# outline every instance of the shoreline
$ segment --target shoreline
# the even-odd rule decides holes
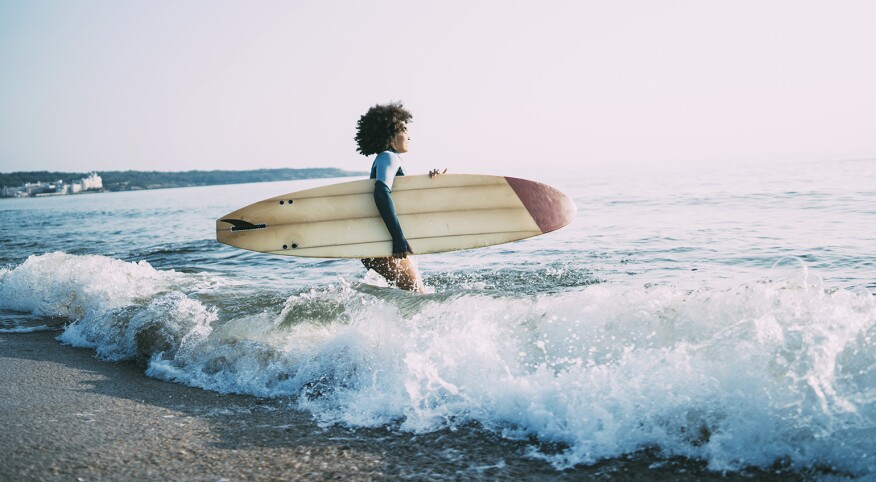
[[[9,186],[0,179],[0,199],[9,199],[53,197],[83,194],[141,191],[195,187],[218,186],[254,183],[368,176],[368,171],[349,171],[332,167],[323,168],[280,168],[231,171],[224,170],[204,171],[101,171],[107,179],[104,184],[101,176],[96,177],[99,185],[76,192],[40,192],[34,195],[17,195],[28,190],[28,184],[44,185],[46,189],[55,189],[55,185],[46,181],[27,181],[23,184]],[[39,175],[45,177],[54,175],[57,180],[69,179],[85,174],[77,173],[17,171],[9,173],[0,173],[0,178],[22,174]],[[16,195],[7,195],[6,192],[16,192]]]
[[[290,399],[263,399],[242,395],[225,395],[146,377],[143,368],[132,362],[111,363],[97,360],[91,350],[64,346],[55,340],[56,332],[0,334],[0,440],[0,449],[6,458],[0,468],[1,480],[371,480],[426,479],[510,480],[722,480],[804,480],[806,474],[751,471],[741,474],[723,474],[709,471],[701,461],[667,460],[641,455],[558,471],[545,462],[524,456],[531,443],[507,440],[483,429],[467,428],[424,434],[401,433],[385,428],[352,430],[341,427],[320,428],[308,413],[290,408]]]

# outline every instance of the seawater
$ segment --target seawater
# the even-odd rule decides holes
[[[149,376],[221,392],[287,399],[291,407],[310,411],[319,422],[357,428],[386,426],[415,433],[449,429],[486,430],[532,442],[529,456],[547,460],[559,469],[647,451],[657,458],[681,456],[704,461],[716,472],[775,467],[867,478],[876,475],[876,161],[841,161],[716,167],[601,169],[530,176],[566,191],[579,206],[576,221],[563,230],[533,239],[483,249],[417,257],[430,292],[420,295],[394,290],[355,260],[298,259],[250,253],[216,243],[214,219],[243,205],[271,196],[348,179],[311,180],[0,201],[0,332],[58,330],[61,343],[92,348],[102,360],[139,360]]]

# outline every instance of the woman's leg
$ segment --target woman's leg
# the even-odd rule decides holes
[[[363,265],[368,269],[372,269],[387,280],[391,284],[396,286],[401,289],[423,293],[424,289],[423,283],[415,262],[412,258],[396,258],[388,257],[386,258],[368,258],[362,259]]]

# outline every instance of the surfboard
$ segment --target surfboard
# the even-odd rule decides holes
[[[427,175],[400,176],[394,179],[392,197],[400,225],[414,253],[423,254],[477,248],[520,240],[556,230],[570,223],[575,216],[576,207],[570,198],[554,187],[533,181],[511,177],[468,174],[444,174],[431,178]],[[219,218],[216,223],[217,239],[220,243],[252,251],[283,255],[325,258],[359,258],[392,256],[391,237],[376,207],[373,196],[374,180],[368,179],[334,184],[276,196],[251,204]]]

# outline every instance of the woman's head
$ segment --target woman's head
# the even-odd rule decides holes
[[[357,133],[355,139],[358,146],[357,151],[366,156],[378,153],[391,148],[399,152],[406,152],[409,139],[407,135],[406,123],[412,119],[412,115],[403,106],[401,102],[395,102],[384,105],[376,105],[370,108],[357,122]]]

